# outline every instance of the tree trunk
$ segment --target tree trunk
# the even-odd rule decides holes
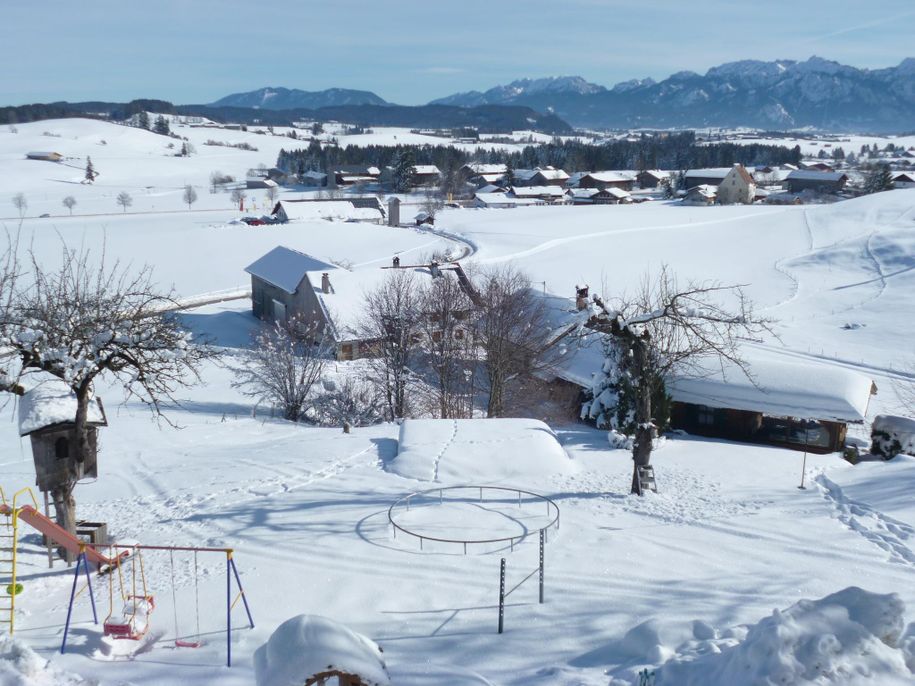
[[[654,430],[652,422],[651,393],[652,389],[648,367],[648,340],[640,337],[633,342],[634,367],[638,376],[638,395],[636,407],[636,419],[637,425],[633,447],[633,476],[631,488],[631,493],[642,495],[638,474],[638,469],[649,465],[653,446]]]
[[[75,500],[72,495],[73,484],[67,486],[63,486],[53,489],[50,493],[55,509],[55,518],[59,526],[74,535],[76,534],[76,505]],[[76,559],[74,554],[60,547],[58,550],[59,555],[69,563]]]
[[[490,391],[487,412],[487,417],[500,417],[504,412],[504,379],[502,375],[497,373],[490,376]]]

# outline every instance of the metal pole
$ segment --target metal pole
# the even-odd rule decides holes
[[[539,563],[539,603],[544,603],[544,566],[545,530],[541,529],[540,534]]]
[[[505,558],[501,558],[500,569],[499,607],[498,624],[498,633],[503,634],[504,616],[505,583],[506,563]]]
[[[801,490],[806,490],[806,487],[804,483],[805,478],[806,464],[806,459],[808,446],[808,442],[809,428],[805,422],[805,443],[803,461],[802,465],[802,469],[801,482],[798,488]]]
[[[76,588],[79,576],[79,560],[74,575],[70,598],[63,636],[61,647],[61,654],[65,653],[66,644],[73,606],[75,598]]]
[[[253,620],[244,590],[241,583],[237,568],[234,562],[234,558],[230,558],[231,565],[234,576],[239,589],[240,593],[250,624],[250,628],[254,629],[254,624]]]
[[[227,553],[226,570],[226,587],[227,591],[226,620],[227,650],[227,667],[231,667],[231,554]]]
[[[81,555],[84,566],[89,594],[93,615],[93,620],[95,624],[98,624],[98,620],[91,581],[88,560],[83,548]],[[77,574],[79,567],[79,563],[77,566]]]
[[[53,548],[50,537],[45,535],[45,539],[47,550],[49,569],[53,569]],[[50,507],[48,491],[43,491],[45,516],[50,520]]]

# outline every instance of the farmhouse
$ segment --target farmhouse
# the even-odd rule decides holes
[[[513,208],[521,206],[536,205],[541,205],[545,203],[538,198],[519,198],[512,194],[505,192],[477,192],[474,196],[473,203],[474,207],[483,208]]]
[[[536,186],[556,186],[563,187],[570,177],[564,170],[554,168],[549,166],[542,168],[536,168],[531,176],[529,185]]]
[[[327,185],[327,174],[323,172],[313,170],[309,170],[302,173],[299,177],[302,185],[312,187],[323,187]]]
[[[735,164],[717,187],[717,200],[721,205],[736,204],[751,204],[754,200],[756,188],[753,178],[741,164]]]
[[[861,424],[865,420],[871,395],[877,392],[871,379],[859,373],[823,363],[789,360],[778,354],[747,349],[742,352],[753,376],[753,382],[735,365],[727,363],[721,366],[715,364],[675,377],[666,386],[672,401],[671,426],[694,434],[745,442],[772,444],[795,449],[824,453],[843,449],[848,424]],[[547,382],[574,386],[581,390],[590,390],[596,373],[600,370],[604,360],[601,334],[592,333],[563,352],[549,369]]]
[[[503,181],[507,168],[505,164],[492,164],[473,163],[465,164],[460,170],[461,178],[472,183],[476,186],[479,187],[489,184],[497,184]]]
[[[413,182],[415,186],[430,186],[438,184],[440,180],[441,173],[437,166],[433,165],[415,165],[413,168]]]
[[[564,202],[565,198],[565,194],[563,188],[556,186],[529,186],[525,187],[512,187],[508,193],[516,198],[538,200],[544,203],[554,204]]]
[[[604,189],[590,188],[574,188],[566,192],[573,205],[620,204],[627,204],[632,202],[632,196],[627,192],[613,187],[609,187]]]
[[[370,166],[365,167],[357,166],[355,167],[345,167],[337,169],[334,171],[336,185],[341,186],[374,183],[378,181],[381,175],[381,171],[378,167]]]
[[[843,190],[848,180],[848,176],[840,172],[831,172],[804,170],[797,170],[790,173],[786,179],[787,190],[792,193],[798,193],[809,190],[818,193],[837,193]]]
[[[910,188],[915,188],[915,173],[911,172],[900,172],[893,175],[893,185],[895,189]]]
[[[578,187],[583,188],[597,188],[602,189],[610,187],[617,188],[628,192],[632,190],[634,183],[634,178],[629,173],[614,171],[604,171],[600,172],[591,172],[581,177],[578,181]]]
[[[64,156],[61,154],[56,152],[36,151],[26,153],[26,158],[32,160],[47,161],[58,162],[62,160]]]
[[[272,179],[259,177],[250,177],[246,179],[246,189],[274,189],[278,188],[278,183]]]
[[[640,188],[645,189],[656,188],[665,180],[670,178],[670,173],[659,170],[643,170],[636,175],[636,180]]]
[[[692,187],[687,190],[683,200],[684,204],[705,205],[710,205],[715,202],[717,195],[717,187],[713,185],[701,185]]]
[[[277,202],[273,209],[272,213],[277,223],[286,223],[291,221],[323,219],[345,221],[357,221],[380,224],[384,222],[384,213],[380,203],[375,196],[364,198],[352,198],[345,200],[325,199],[285,200]]]
[[[711,186],[716,187],[731,173],[732,167],[725,167],[721,168],[715,168],[695,169],[687,170],[684,174],[684,182],[687,189],[697,186]]]

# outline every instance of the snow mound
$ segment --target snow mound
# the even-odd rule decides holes
[[[818,600],[803,600],[783,611],[775,610],[772,615],[747,628],[745,637],[693,642],[657,670],[655,686],[730,686],[734,684],[838,684],[849,685],[880,684],[884,686],[911,684],[915,678],[911,670],[915,640],[903,633],[904,604],[897,594],[875,594],[856,587],[850,587]]]
[[[405,420],[400,427],[398,455],[386,468],[406,478],[455,484],[463,483],[528,482],[547,474],[566,473],[572,471],[572,463],[550,428],[541,421],[528,419],[493,418],[489,419],[461,419],[455,420],[429,419]]]
[[[878,415],[874,420],[872,426],[872,452],[879,455],[889,458],[901,453],[915,455],[915,419],[889,415]]]
[[[0,638],[0,686],[73,686],[89,683],[76,675],[63,672],[53,667],[49,661],[41,657],[22,642],[3,634]]]
[[[332,620],[320,616],[303,614],[286,620],[273,633],[266,643],[255,651],[254,663],[257,686],[299,686],[313,675],[333,670],[360,677],[365,683],[375,685],[386,685],[390,683],[380,647],[369,639]]]

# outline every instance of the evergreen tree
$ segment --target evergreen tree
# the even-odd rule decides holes
[[[512,187],[515,185],[516,181],[514,170],[514,166],[510,158],[506,161],[505,184],[508,187]]]
[[[871,167],[865,178],[864,191],[867,193],[875,193],[894,189],[894,185],[893,177],[889,167],[886,163],[880,163]]]
[[[143,129],[150,129],[150,122],[148,113],[144,110],[141,110],[138,114],[138,118],[137,122],[139,127]]]
[[[92,183],[97,175],[95,171],[90,157],[87,156],[87,161],[85,169],[85,180],[90,183]]]
[[[168,121],[164,116],[160,115],[156,119],[154,125],[153,131],[158,134],[163,135],[170,135],[170,129]]]
[[[412,149],[406,148],[395,155],[393,162],[393,184],[395,192],[407,192],[414,186],[415,162],[415,158]]]

